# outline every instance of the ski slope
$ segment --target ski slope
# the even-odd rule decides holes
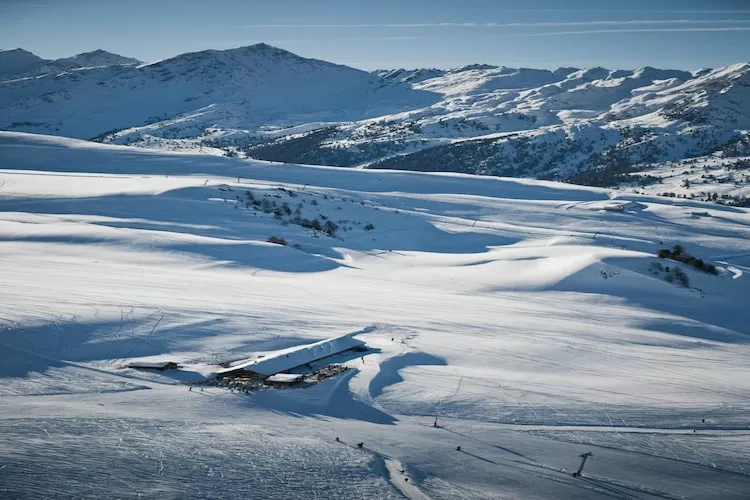
[[[56,137],[0,132],[0,434],[0,490],[5,498],[71,497],[256,498],[623,498],[746,498],[750,487],[750,336],[747,307],[750,280],[750,210],[533,180],[303,166],[111,146]],[[370,351],[336,359],[353,369],[310,387],[239,394],[217,387],[187,389],[225,363],[357,331]],[[658,250],[676,245],[718,266],[716,277],[678,264],[689,277],[689,288],[670,283],[652,267]],[[132,361],[178,361],[183,370],[147,374],[124,367]],[[293,222],[302,219],[334,222],[333,236]],[[573,478],[581,452],[594,452],[581,478]],[[269,235],[286,240],[287,246],[267,242]]]

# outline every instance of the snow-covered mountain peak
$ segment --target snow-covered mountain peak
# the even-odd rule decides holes
[[[108,66],[121,65],[132,65],[139,64],[142,62],[137,59],[123,56],[100,49],[92,51],[81,53],[71,57],[56,60],[55,63],[70,62],[78,65],[81,67]]]
[[[575,72],[580,71],[580,68],[572,67],[560,67],[552,71],[555,76],[559,78],[565,78]]]
[[[497,66],[486,64],[482,64],[474,63],[476,64],[471,64],[452,70],[451,72],[459,73],[461,72],[475,70],[483,70],[502,69],[500,70],[509,69],[504,66]]]
[[[503,66],[477,65],[470,65],[424,81],[418,84],[416,88],[442,93],[446,95],[469,95],[492,92],[500,90],[513,90],[535,88],[558,80],[554,73],[546,69],[512,68]]]
[[[0,85],[0,108],[6,111],[0,127],[26,130],[42,127],[45,131],[85,138],[96,137],[106,132],[133,128],[152,134],[169,127],[173,138],[201,135],[209,127],[227,127],[245,129],[271,125],[288,127],[307,122],[355,120],[370,118],[432,104],[439,99],[439,95],[411,88],[408,84],[387,82],[376,75],[354,68],[299,56],[264,43],[226,50],[208,50],[184,54],[154,63],[142,65],[122,65],[71,72],[71,68],[61,68],[54,78],[18,80]],[[119,98],[111,99],[114,92]]]
[[[100,49],[82,53],[69,57],[52,60],[43,59],[28,51],[19,48],[0,52],[0,79],[6,80],[45,75],[53,75],[83,68],[118,66],[134,65],[142,63],[136,59],[119,55]]]
[[[740,80],[747,83],[747,78],[750,71],[750,62],[745,62],[728,66],[723,69],[716,70],[714,73],[716,77],[726,76],[733,80]]]
[[[746,86],[750,85],[750,63],[740,63],[714,69],[706,72],[699,76],[686,81],[678,90],[701,90],[705,92],[724,92],[731,88],[738,86]]]
[[[252,73],[269,72],[277,72],[281,70],[304,71],[314,71],[335,68],[349,72],[355,72],[362,75],[367,74],[360,70],[320,60],[301,57],[288,51],[263,43],[223,50],[211,49],[183,54],[143,66],[163,70],[174,69],[180,73],[188,72],[193,73],[205,73],[210,72],[212,77],[225,72],[248,72]]]
[[[32,58],[37,59],[42,59],[31,52],[21,48],[16,48],[10,49],[0,49],[0,54],[3,56],[28,57]]]
[[[31,71],[43,66],[47,61],[32,53],[21,48],[13,48],[15,49],[0,50],[0,78],[10,77]]]
[[[591,80],[605,79],[609,77],[612,72],[609,69],[598,66],[596,67],[576,70],[571,73],[567,74],[567,79],[577,79],[590,81]]]
[[[632,77],[653,81],[658,80],[678,79],[684,81],[692,78],[692,74],[687,71],[663,69],[659,69],[649,66],[645,66],[634,71]]]
[[[300,56],[284,49],[279,48],[263,42],[228,50],[223,51],[230,53],[234,52],[262,54],[267,56],[282,57],[289,57],[297,59],[305,59]]]

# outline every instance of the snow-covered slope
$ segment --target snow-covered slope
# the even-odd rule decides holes
[[[732,206],[750,207],[750,157],[724,158],[717,156],[709,156],[674,162],[669,162],[639,166],[617,176],[617,183],[622,191],[657,195],[672,198],[706,201]]]
[[[0,132],[0,299],[3,303],[0,349],[0,482],[7,497],[352,498],[523,499],[638,498],[744,499],[750,487],[749,436],[750,351],[746,299],[750,293],[750,212],[744,209],[534,180],[288,165],[233,158],[160,152],[59,138]],[[243,393],[197,383],[225,363],[332,337],[353,331],[371,350],[334,359],[351,370],[310,387]],[[716,276],[655,254],[675,245],[717,267]],[[125,367],[132,361],[177,361],[181,370],[145,374]],[[587,451],[594,452],[581,478],[571,476]]]

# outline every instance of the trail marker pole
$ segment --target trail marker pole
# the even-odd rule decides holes
[[[574,473],[573,474],[574,477],[581,477],[585,464],[588,458],[594,454],[592,452],[588,452],[581,455],[580,456],[582,459],[581,463],[578,470]]]

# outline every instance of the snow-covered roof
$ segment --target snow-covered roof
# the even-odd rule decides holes
[[[355,348],[363,346],[364,342],[354,338],[354,335],[362,332],[355,332],[309,344],[302,345],[276,351],[268,354],[264,357],[251,360],[226,368],[218,372],[220,374],[232,372],[241,369],[264,375],[272,375],[292,369],[305,364]]]
[[[282,383],[293,383],[298,381],[302,379],[304,375],[297,374],[278,373],[267,378],[266,380],[267,382]]]

